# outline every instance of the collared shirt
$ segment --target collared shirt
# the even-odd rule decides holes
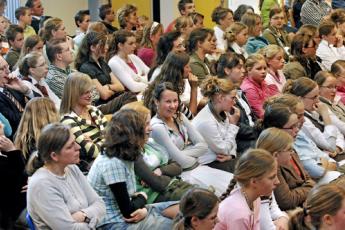
[[[233,49],[235,53],[240,54],[244,56],[246,58],[248,57],[248,53],[246,51],[244,46],[242,47],[241,47],[235,42],[234,41],[231,45],[232,50]]]
[[[318,27],[323,17],[329,14],[331,10],[331,6],[326,3],[325,1],[321,0],[306,0],[302,6],[300,16],[301,14],[301,20],[303,24],[310,24]]]
[[[46,80],[45,80],[49,87],[56,95],[58,97],[61,99],[65,83],[68,77],[68,75],[73,71],[69,68],[71,67],[66,67],[66,70],[64,70],[52,64],[49,64],[48,67],[48,71],[47,75]]]
[[[320,59],[321,57],[322,64],[329,72],[331,68],[331,66],[335,61],[340,60],[345,60],[345,48],[344,46],[338,47],[334,47],[334,45],[330,44],[325,40],[321,40],[321,41],[316,52],[316,54]]]
[[[29,80],[23,80],[23,83],[31,89],[31,90],[40,95],[43,97],[44,96],[40,89],[39,89],[34,85],[38,84],[45,87],[47,91],[48,95],[48,96],[54,103],[58,111],[60,109],[60,105],[61,101],[50,88],[48,84],[42,79],[38,82],[36,79],[30,76],[28,76]]]
[[[129,196],[132,196],[136,191],[136,181],[134,169],[134,162],[127,161],[121,160],[115,157],[110,158],[104,154],[101,154],[94,162],[92,167],[88,175],[88,181],[90,184],[104,200],[106,207],[106,214],[101,220],[98,225],[99,226],[106,224],[111,223],[115,226],[115,229],[122,229],[127,226],[126,222],[124,220],[119,207],[112,191],[111,190],[109,185],[117,183],[125,182]]]

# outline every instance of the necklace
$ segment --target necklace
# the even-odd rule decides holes
[[[242,188],[241,191],[243,195],[244,196],[247,203],[251,211],[253,211],[254,210],[253,205],[253,203],[250,203],[248,196],[244,190]]]

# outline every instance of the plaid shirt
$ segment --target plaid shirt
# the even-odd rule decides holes
[[[134,170],[134,162],[127,161],[121,160],[115,157],[109,158],[104,154],[100,154],[94,162],[92,166],[88,175],[88,181],[90,184],[98,194],[98,195],[102,197],[105,203],[106,207],[106,214],[103,219],[99,222],[98,227],[105,224],[112,223],[117,227],[113,229],[123,229],[127,225],[124,220],[116,200],[111,190],[109,185],[122,182],[126,182],[127,189],[129,196],[133,195],[136,190],[136,180]]]
[[[61,99],[66,79],[68,78],[68,76],[72,71],[70,67],[67,67],[66,70],[61,69],[56,66],[52,64],[49,64],[48,67],[48,71],[47,76],[45,80],[51,90]]]

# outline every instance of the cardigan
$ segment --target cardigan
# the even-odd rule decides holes
[[[151,120],[151,125],[152,129],[151,136],[157,144],[163,146],[168,153],[170,158],[177,162],[183,169],[187,169],[195,166],[198,162],[198,158],[203,155],[208,151],[207,145],[201,135],[185,116],[182,114],[180,114],[182,121],[176,121],[179,131],[177,132],[173,130],[162,120],[155,115]]]
[[[228,116],[222,121],[218,121],[212,112],[211,113],[210,104],[207,104],[197,115],[193,120],[192,123],[203,137],[205,141],[208,145],[208,150],[206,154],[199,157],[199,162],[203,164],[208,164],[216,160],[217,154],[222,153],[220,154],[231,155],[236,157],[236,151],[237,147],[235,139],[238,131],[239,127],[229,122]]]
[[[117,55],[115,55],[109,60],[108,64],[111,69],[113,73],[119,80],[129,91],[137,93],[144,91],[147,87],[148,84],[147,75],[150,69],[144,63],[139,57],[133,54],[128,55],[128,57],[133,64],[137,70],[136,74],[125,61]]]
[[[81,146],[80,154],[80,158],[88,163],[97,157],[101,150],[101,147],[104,141],[103,133],[107,124],[107,120],[101,112],[100,110],[93,106],[89,106],[89,112],[94,123],[91,122],[91,120],[87,120],[80,117],[73,111],[71,113],[63,115],[61,122],[71,127],[71,131],[74,135],[77,143]],[[81,169],[87,171],[87,169],[83,167],[82,160],[81,162]],[[91,138],[92,141],[88,141],[87,137]]]
[[[302,164],[299,159],[298,155],[294,151],[291,155],[292,160],[294,161],[298,168],[301,173],[301,175],[298,174],[291,164],[287,166],[280,165],[278,169],[278,174],[277,174],[280,184],[275,188],[274,193],[279,207],[283,210],[295,209],[297,206],[302,207],[303,204],[309,192],[313,187],[315,183],[310,177],[308,173],[305,170]]]

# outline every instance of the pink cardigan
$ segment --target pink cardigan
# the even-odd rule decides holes
[[[264,112],[263,105],[265,100],[271,96],[278,94],[279,92],[278,88],[274,85],[267,86],[266,82],[262,81],[261,85],[260,85],[249,77],[246,77],[243,81],[240,88],[244,91],[247,98],[249,104],[252,110],[258,118],[263,118]]]
[[[231,193],[229,197],[228,197],[220,203],[218,213],[218,217],[219,221],[213,230],[260,230],[260,207],[261,201],[260,197],[254,201],[254,211],[250,210],[243,194],[239,188],[235,188]]]

